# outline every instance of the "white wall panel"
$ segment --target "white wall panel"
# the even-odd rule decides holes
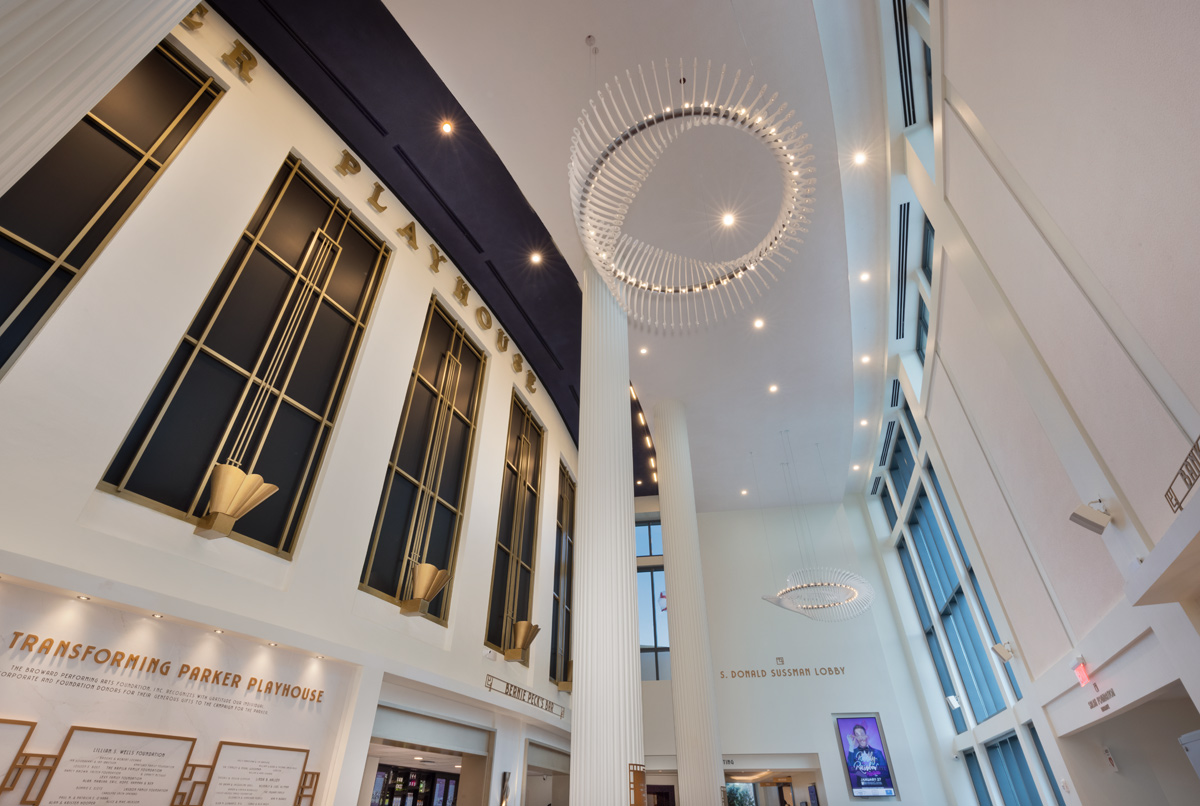
[[[1200,73],[1194,65],[1194,44],[1200,33],[1200,11],[1193,0],[1169,0],[1144,6],[1111,0],[1088,3],[1047,3],[1034,0],[947,0],[943,3],[945,74],[1069,240],[1195,405],[1200,405],[1200,369],[1191,346],[1200,338],[1200,319],[1194,315],[1194,301],[1200,297],[1200,274],[1194,270],[1194,255],[1200,251],[1200,229],[1193,224],[1200,201],[1200,161],[1194,160],[1194,133],[1200,126]]]
[[[1189,445],[1186,439],[1030,221],[994,171],[957,117],[949,113],[945,119],[945,150],[947,198],[1093,441],[1153,540],[1159,539],[1173,517],[1162,495]]]
[[[1069,650],[1071,645],[1054,605],[1040,579],[1037,568],[1022,538],[939,358],[934,364],[932,386],[935,391],[931,396],[927,417],[940,451],[952,478],[954,489],[970,519],[970,527],[977,539],[984,561],[1020,650],[1020,658],[1026,665],[1031,677],[1036,678]]]
[[[953,382],[961,404],[969,410],[1008,493],[1026,539],[1039,560],[1076,637],[1086,634],[1122,596],[1123,578],[1104,545],[1094,534],[1067,522],[1067,516],[1079,503],[1079,497],[1011,369],[994,343],[960,276],[947,263],[943,272],[944,284],[938,353]]]

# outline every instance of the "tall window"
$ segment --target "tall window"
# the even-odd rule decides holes
[[[278,492],[236,522],[233,536],[283,556],[291,555],[390,251],[302,168],[297,157],[289,157],[278,173],[105,474],[101,488],[196,522],[207,512],[211,467],[239,456],[242,469],[280,487]]]
[[[930,319],[930,311],[923,298],[919,298],[917,331],[916,338],[916,351],[923,366],[925,361],[927,348]]]
[[[931,595],[935,611],[939,613],[946,638],[977,722],[982,722],[1006,708],[988,656],[969,608],[962,585],[954,568],[949,547],[938,525],[928,498],[923,490],[920,490],[908,525]]]
[[[405,405],[390,458],[359,588],[397,603],[412,597],[412,569],[427,562],[453,574],[479,404],[480,388],[485,359],[483,351],[470,340],[464,327],[453,320],[436,302],[431,302],[411,375]],[[445,622],[453,581],[430,602],[428,612],[434,619]]]
[[[923,239],[921,261],[921,270],[930,284],[932,283],[932,265],[934,252],[935,238],[935,230],[927,215],[924,219],[923,230]]]
[[[1013,733],[987,744],[986,750],[1005,806],[1042,806],[1042,802],[1037,790],[1032,774],[1018,740],[1017,736]]]
[[[115,232],[221,95],[222,89],[166,45],[157,46],[0,199],[0,374],[4,371]]]
[[[485,644],[499,650],[513,648],[516,623],[529,618],[536,534],[542,440],[543,431],[514,392],[503,473],[502,492]]]
[[[1055,777],[1044,748],[1034,726],[1031,721],[1027,727],[1044,771],[1049,781],[1057,806],[1065,806],[1065,801],[1062,795],[1061,790]]]
[[[661,526],[659,522],[640,523],[635,526],[636,557],[662,557],[662,547]]]
[[[638,568],[638,606],[642,680],[670,680],[671,674],[667,605],[665,590],[664,569],[660,566]]]
[[[555,570],[553,597],[554,603],[551,637],[552,652],[551,657],[550,680],[556,682],[567,681],[571,654],[571,641],[573,586],[573,566],[574,558],[573,545],[576,486],[564,464],[560,465],[559,485],[556,526]]]
[[[992,806],[992,801],[987,789],[986,781],[980,764],[973,750],[964,750],[963,754],[977,799],[979,806]]]
[[[896,490],[899,503],[903,506],[915,465],[913,452],[902,430],[897,428],[895,447],[889,468],[891,479]]]

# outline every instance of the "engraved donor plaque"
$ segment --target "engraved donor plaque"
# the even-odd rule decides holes
[[[59,761],[46,787],[39,806],[60,806],[85,803],[119,803],[125,806],[160,806],[171,802],[195,743],[195,739],[175,736],[72,727],[61,750]]]
[[[301,749],[221,742],[213,766],[212,778],[203,806],[291,806],[295,803],[298,788],[307,763],[308,751]]]

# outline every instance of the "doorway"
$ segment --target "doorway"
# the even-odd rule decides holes
[[[675,790],[673,786],[669,785],[647,785],[646,789],[647,799],[647,806],[675,806]]]

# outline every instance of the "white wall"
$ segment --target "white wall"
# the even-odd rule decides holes
[[[449,263],[436,275],[427,269],[429,236],[418,228],[420,251],[412,252],[395,230],[411,220],[398,200],[384,193],[385,213],[366,206],[375,178],[368,172],[342,177],[333,170],[344,146],[260,56],[252,85],[242,82],[219,61],[236,35],[210,11],[200,31],[175,30],[177,44],[229,89],[209,117],[0,383],[0,456],[0,511],[6,513],[0,555],[6,573],[352,661],[363,668],[343,771],[322,779],[321,803],[352,802],[358,795],[380,680],[385,672],[476,700],[497,714],[494,778],[504,769],[515,772],[513,795],[519,797],[526,723],[540,724],[559,741],[570,727],[569,697],[548,681],[554,535],[558,462],[577,467],[575,445],[546,393],[527,394],[509,362],[519,344],[497,354],[494,329],[484,333],[473,316],[478,294],[466,309],[451,297],[457,272]],[[233,540],[208,541],[192,534],[192,525],[96,490],[97,483],[275,173],[289,153],[297,153],[326,186],[341,196],[394,250],[292,560],[288,561]],[[435,294],[489,353],[448,626],[400,615],[396,607],[357,589],[361,569],[427,305]],[[483,644],[506,429],[514,387],[546,428],[532,615],[547,636],[533,645],[529,667],[486,658]],[[483,689],[488,673],[568,707],[564,720]]]
[[[848,499],[843,504],[707,513],[698,516],[722,750],[731,770],[783,765],[798,767],[797,757],[810,757],[820,765],[829,804],[850,803],[842,750],[833,721],[833,713],[879,712],[891,755],[892,769],[901,800],[932,804],[949,802],[939,777],[932,738],[915,704],[916,690],[906,663],[895,655],[900,629],[882,585],[862,500]],[[859,571],[875,586],[878,594],[870,612],[845,623],[820,623],[771,605],[759,598],[782,588],[786,574],[800,564],[799,546],[819,563]],[[647,759],[674,755],[669,683],[643,683]],[[772,677],[772,671],[807,667],[810,676]],[[740,670],[765,670],[766,677],[734,677]],[[840,669],[840,674],[820,674],[821,669]]]

